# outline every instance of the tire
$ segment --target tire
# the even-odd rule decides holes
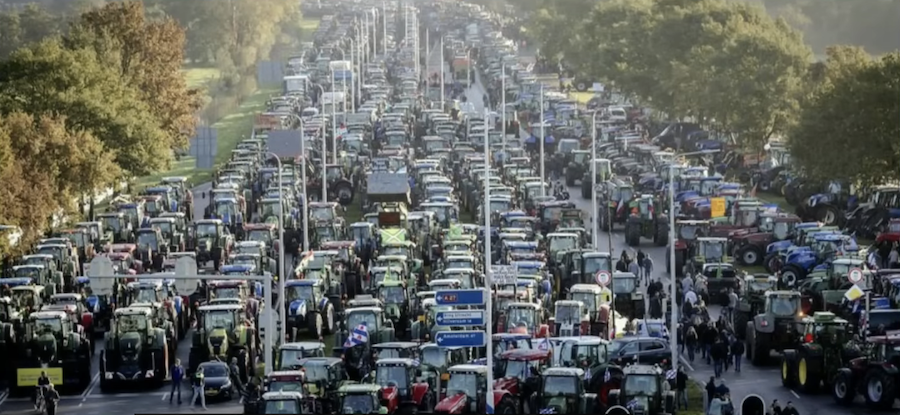
[[[632,247],[638,247],[640,244],[640,235],[639,224],[635,223],[627,223],[625,231],[625,240],[627,244]]]
[[[588,90],[587,84],[583,82],[579,82],[576,86],[576,90],[580,92],[584,92]]]
[[[568,186],[570,187],[575,185],[575,178],[567,174],[566,177],[566,181],[565,179],[566,186]]]
[[[878,410],[891,410],[896,397],[896,387],[895,376],[880,368],[874,368],[867,371],[864,381],[864,387],[866,403],[870,408]]]
[[[763,260],[763,265],[767,273],[774,273],[775,267],[779,259],[779,253],[773,253],[767,254]]]
[[[667,245],[669,236],[668,228],[667,224],[659,223],[656,227],[656,232],[654,238],[654,242],[657,247],[663,247]]]
[[[787,287],[796,287],[806,274],[804,270],[798,266],[793,264],[790,264],[785,266],[783,270],[782,269],[781,282]]]
[[[755,332],[748,350],[752,350],[751,363],[755,366],[765,366],[768,362],[770,349],[768,339],[768,334]]]
[[[340,181],[334,185],[334,193],[337,198],[339,203],[344,206],[347,206],[353,203],[354,198],[355,194],[352,184],[348,181]]]
[[[512,415],[518,413],[517,407],[515,402],[510,395],[505,395],[496,406],[494,413],[499,415],[501,414]]]
[[[812,394],[817,392],[821,383],[820,374],[821,363],[816,359],[808,356],[802,356],[797,363],[797,384],[803,393]]]
[[[740,263],[746,266],[754,266],[758,265],[762,262],[763,256],[759,247],[753,245],[749,245],[739,249],[736,255]]]
[[[845,372],[839,372],[835,380],[832,390],[833,397],[838,405],[848,406],[854,403],[856,395],[855,385],[853,383],[852,375]]]
[[[334,309],[333,305],[329,302],[326,306],[323,329],[322,330],[325,335],[330,335],[335,332],[335,328]]]
[[[308,321],[310,335],[315,336],[316,340],[317,339],[322,337],[323,328],[324,324],[322,315],[316,312],[310,314],[313,314],[309,316]]]
[[[829,205],[825,205],[827,206],[822,206],[815,211],[815,216],[818,221],[823,223],[826,226],[833,226],[840,222],[839,221],[840,213],[836,207]]]

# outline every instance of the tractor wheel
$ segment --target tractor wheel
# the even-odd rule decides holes
[[[654,237],[654,242],[657,247],[663,247],[667,245],[669,241],[668,223],[658,223],[656,227],[656,231]]]
[[[754,366],[763,366],[769,361],[770,347],[768,339],[769,335],[766,333],[753,332],[753,337],[748,337],[750,344],[748,349],[751,353],[751,361]]]
[[[781,382],[783,386],[790,389],[794,387],[797,383],[796,368],[797,365],[795,359],[796,357],[794,353],[786,353],[782,356],[781,363]]]
[[[823,223],[826,226],[834,226],[838,224],[840,219],[839,218],[841,215],[837,208],[829,205],[825,205],[818,208],[815,212],[815,216],[818,221]]]
[[[759,265],[763,257],[758,246],[750,245],[740,248],[736,254],[736,256],[740,264],[747,266],[754,266]]]
[[[807,356],[802,356],[797,363],[797,383],[802,392],[809,394],[817,392],[821,382],[820,375],[820,370],[821,364],[817,359]]]
[[[418,413],[417,407],[413,405],[409,404],[404,404],[399,407],[395,413],[397,414],[404,415],[414,415]]]
[[[835,380],[833,387],[833,397],[838,404],[846,406],[853,404],[856,394],[856,387],[854,384],[853,379],[851,374],[844,372],[839,372]]]
[[[783,270],[782,269],[781,282],[787,287],[796,287],[799,282],[806,274],[804,270],[798,266],[793,264],[790,264],[785,266]]]
[[[323,333],[327,335],[333,334],[335,331],[335,326],[334,309],[333,305],[329,302],[326,306],[324,322]]]
[[[423,396],[418,408],[422,412],[429,413],[433,412],[435,404],[435,396],[429,392]]]
[[[591,197],[591,190],[589,182],[583,182],[581,185],[581,195],[583,199],[590,199]]]
[[[315,312],[308,318],[309,329],[309,333],[317,339],[322,337],[323,329],[324,324],[322,314]]]
[[[514,400],[510,395],[505,395],[495,407],[495,414],[503,414],[510,415],[518,413],[516,404]]]
[[[338,182],[334,186],[333,191],[338,201],[341,205],[346,206],[352,204],[355,194],[352,184],[348,181],[343,181]]]
[[[588,87],[586,83],[584,82],[579,82],[576,86],[576,90],[580,92],[583,92],[587,91]]]
[[[606,209],[602,210],[605,212],[600,214],[600,226],[602,231],[609,232],[610,230],[610,220],[608,212],[607,213]]]
[[[570,174],[567,173],[565,183],[566,181],[566,186],[568,186],[570,187],[575,185],[576,181],[574,176]]]
[[[891,409],[896,397],[896,384],[894,375],[890,374],[882,368],[873,368],[868,371],[865,377],[865,397],[867,405],[874,409],[883,410],[887,410]]]
[[[777,266],[779,262],[780,258],[779,253],[773,253],[767,254],[763,260],[763,265],[767,273],[774,273]]]
[[[627,223],[625,231],[625,239],[627,244],[632,247],[638,247],[640,244],[640,233],[639,224],[635,223]]]

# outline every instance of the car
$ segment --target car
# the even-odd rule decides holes
[[[202,369],[204,378],[204,393],[210,399],[218,399],[231,400],[235,395],[233,386],[231,381],[230,370],[228,366],[223,362],[214,361],[212,362],[204,362],[199,365],[198,370]]]
[[[634,336],[626,337],[616,339],[610,343],[608,351],[610,361],[621,365],[630,363],[637,364],[662,364],[663,361],[671,359],[671,350],[668,341],[662,338],[654,337]]]

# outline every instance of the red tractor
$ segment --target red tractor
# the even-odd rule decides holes
[[[729,242],[729,251],[739,264],[750,266],[762,265],[766,256],[767,246],[771,243],[792,238],[796,225],[800,223],[800,218],[795,215],[771,214],[763,214],[760,218],[758,226],[751,228],[732,232],[728,234]]]
[[[418,364],[413,360],[406,358],[386,358],[377,360],[375,371],[375,383],[382,386],[382,405],[387,408],[388,413],[398,412],[402,413],[431,412],[434,407],[436,399],[434,392],[430,388],[428,383],[416,381]]]
[[[549,350],[535,349],[513,349],[501,353],[499,357],[499,369],[497,373],[503,376],[494,381],[494,390],[504,390],[509,392],[513,397],[517,397],[517,413],[529,413],[533,407],[533,398],[539,391],[543,369],[550,366],[550,360],[551,354]],[[526,408],[526,403],[530,405]]]
[[[489,368],[482,365],[465,364],[449,367],[449,378],[445,393],[441,397],[441,401],[434,407],[434,413],[438,415],[473,413],[486,413],[487,399],[492,399],[495,414],[510,414],[522,413],[517,410],[516,399],[509,391],[494,388],[492,394],[488,394],[487,373]]]
[[[540,304],[535,303],[517,302],[513,302],[508,304],[505,310],[501,310],[497,320],[497,332],[503,333],[504,332],[520,334],[529,334],[534,338],[543,338],[549,336],[549,325],[544,322],[544,313]]]
[[[857,394],[862,395],[870,408],[881,410],[891,410],[900,392],[900,349],[900,332],[889,331],[883,335],[869,337],[868,342],[871,346],[868,356],[852,359],[847,367],[839,369],[833,388],[833,395],[838,404],[850,406],[854,403],[854,399]]]

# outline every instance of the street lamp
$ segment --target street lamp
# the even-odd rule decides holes
[[[445,96],[444,73],[445,69],[444,54],[444,39],[441,35],[440,42],[440,48],[439,52],[440,58],[440,70],[439,68],[440,76],[440,95],[441,111],[445,111]]]
[[[504,152],[507,152],[506,145],[506,135],[507,131],[506,116],[506,108],[505,85],[505,62],[501,60],[501,102],[502,136],[502,147]]]
[[[306,166],[307,156],[305,148],[305,136],[304,123],[302,118],[295,114],[292,116],[299,122],[300,140],[301,164],[302,197],[303,197],[302,205],[303,227],[303,250],[307,251],[311,249],[309,243],[308,210],[308,204],[309,200],[307,190],[307,177]]]
[[[320,90],[320,100],[322,123],[322,152],[321,156],[322,162],[322,188],[321,193],[322,197],[321,202],[327,202],[327,191],[325,171],[326,169],[327,149],[326,142],[327,136],[324,123],[325,119],[324,88],[319,84],[315,84]],[[332,104],[332,108],[334,113],[334,104]]]
[[[541,83],[540,92],[540,141],[539,145],[540,151],[539,163],[540,175],[542,180],[541,191],[541,196],[546,196],[546,187],[545,164],[545,149],[544,151],[545,144],[544,111],[544,87]]]
[[[592,117],[592,135],[591,144],[592,154],[591,158],[592,186],[592,215],[595,219],[593,222],[593,244],[595,249],[599,249],[599,245],[598,241],[599,235],[599,213],[597,197],[596,193],[597,189],[596,177],[597,173],[596,168],[596,150],[597,144],[596,117],[599,113],[599,111],[595,111]],[[610,244],[610,250],[613,248]]]
[[[485,278],[485,306],[486,340],[487,359],[486,364],[488,368],[493,368],[493,352],[491,331],[492,323],[492,290],[491,292],[492,282],[491,268],[492,260],[491,244],[490,183],[490,174],[491,164],[489,138],[489,127],[490,109],[485,109],[484,125],[485,123],[484,140],[485,174],[484,177],[484,204],[483,211],[485,228],[483,232],[484,238]],[[487,385],[493,385],[493,370],[487,370]],[[493,411],[492,401],[488,399],[487,408],[487,413],[492,415]]]
[[[281,192],[281,188],[279,186],[279,212],[278,216],[279,224],[278,230],[279,246],[278,253],[279,251],[279,280],[278,284],[279,300],[279,312],[282,318],[281,336],[282,342],[286,337],[286,308],[284,305],[284,293],[285,289],[284,285],[285,277],[284,265],[285,261],[284,244],[284,196]],[[271,353],[273,347],[272,342],[272,338],[275,334],[272,319],[268,319],[266,331],[268,334],[265,339],[267,353]],[[283,170],[280,158],[274,152],[268,152],[267,155],[275,159],[278,169],[278,176],[279,178]],[[272,365],[274,368],[274,362],[267,360],[266,366]],[[270,286],[265,289],[272,290],[271,283]]]

